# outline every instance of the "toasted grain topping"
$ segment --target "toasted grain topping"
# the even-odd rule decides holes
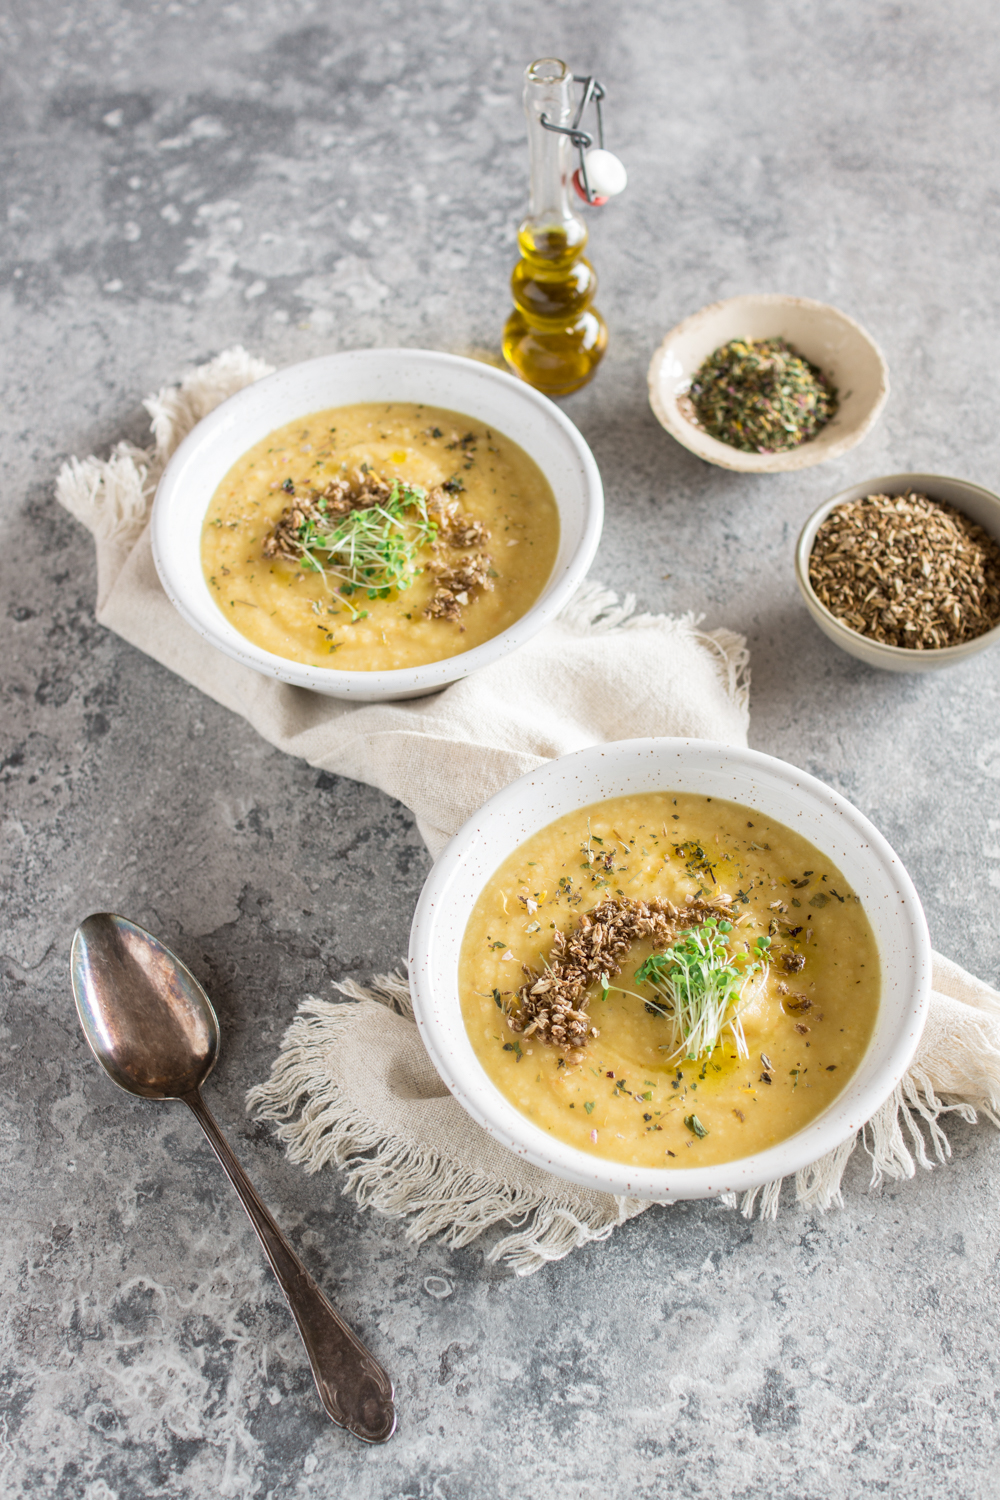
[[[419,549],[429,545],[430,557],[426,565],[434,576],[435,590],[424,616],[458,622],[477,591],[493,591],[496,574],[488,552],[460,555],[487,542],[490,534],[483,522],[467,515],[446,485],[426,492],[422,488],[384,479],[363,467],[350,477],[337,478],[321,489],[288,478],[281,487],[293,498],[262,543],[263,556],[303,563],[338,583],[341,596],[364,590],[370,598],[385,596],[388,589],[409,587]]]
[[[693,899],[679,909],[670,902],[606,898],[589,913],[582,913],[568,935],[556,928],[550,962],[542,973],[523,967],[528,980],[517,992],[514,1009],[508,1019],[510,1029],[563,1049],[582,1050],[592,1032],[588,1010],[588,989],[597,982],[607,988],[608,979],[617,973],[635,940],[650,937],[657,947],[667,947],[683,929],[699,925],[709,917],[731,917],[729,902]]]
[[[950,505],[912,491],[902,496],[873,495],[835,507],[818,531],[809,562],[809,579],[820,601],[848,628],[887,645],[919,650],[939,649],[977,638],[1000,623],[1000,547],[984,529]]]
[[[483,522],[460,514],[448,516],[448,525],[443,534],[444,538],[451,547],[458,549],[466,549],[480,546],[489,539],[490,533]]]
[[[434,561],[431,565],[436,577],[436,591],[430,603],[424,612],[427,617],[460,621],[462,607],[468,604],[470,593],[475,590],[492,591],[494,586],[490,555],[484,553],[477,553],[456,563]]]
[[[791,996],[784,1001],[785,1009],[792,1012],[801,1013],[810,1009],[812,1005],[812,1001],[810,997],[804,994],[797,994]]]
[[[358,471],[351,479],[341,478],[334,480],[321,489],[299,485],[303,493],[297,495],[293,481],[286,481],[284,489],[297,497],[284,510],[273,528],[263,541],[262,550],[265,557],[280,557],[290,561],[298,561],[305,555],[306,545],[303,536],[306,522],[311,522],[315,527],[329,529],[331,524],[355,511],[366,509],[385,503],[391,495],[391,485],[373,474]]]

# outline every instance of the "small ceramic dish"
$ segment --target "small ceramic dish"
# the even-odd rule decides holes
[[[833,307],[808,299],[772,294],[739,296],[707,306],[671,329],[654,355],[648,371],[649,400],[660,423],[678,442],[709,463],[748,474],[795,471],[841,456],[865,437],[877,419],[889,394],[888,370],[878,346],[857,322]],[[760,339],[782,337],[827,375],[838,389],[839,407],[835,416],[813,439],[782,453],[747,453],[711,437],[696,422],[685,397],[701,363],[718,348],[736,338]]]
[[[237,393],[199,423],[174,453],[159,484],[152,513],[152,547],[157,570],[169,598],[193,630],[231,658],[267,676],[338,698],[366,702],[426,696],[519,648],[559,613],[586,575],[599,543],[603,520],[603,489],[597,465],[582,435],[553,402],[507,372],[470,359],[432,351],[408,349],[374,349],[333,354],[284,368]],[[560,541],[552,572],[538,600],[511,627],[473,649],[417,667],[378,672],[334,670],[295,662],[254,645],[228,621],[215,603],[201,567],[201,537],[204,518],[214,491],[234,463],[264,436],[296,418],[333,406],[378,401],[412,402],[449,409],[494,427],[517,443],[539,466],[551,485],[559,511]]]
[[[909,649],[880,643],[851,629],[822,604],[809,580],[809,561],[818,530],[835,506],[876,494],[899,495],[913,491],[950,504],[977,523],[1000,544],[1000,497],[976,484],[943,476],[917,473],[904,473],[870,479],[844,490],[820,506],[808,520],[799,537],[795,557],[796,580],[810,615],[825,635],[847,653],[871,666],[897,672],[925,672],[961,662],[1000,641],[1000,625],[975,638],[955,646],[926,650]]]
[[[559,1177],[604,1192],[670,1201],[743,1191],[801,1170],[850,1138],[891,1094],[912,1060],[923,1025],[930,992],[931,954],[926,922],[916,892],[897,855],[870,822],[837,792],[791,765],[759,752],[696,740],[646,739],[599,745],[551,761],[503,789],[463,826],[434,865],[419,899],[411,931],[409,969],[416,1019],[425,1045],[444,1082],[475,1121],[516,1154]],[[493,1084],[476,1057],[463,1022],[457,977],[462,938],[477,898],[504,859],[526,839],[565,813],[620,795],[665,790],[698,793],[735,801],[792,827],[836,863],[861,900],[875,934],[882,965],[882,991],[874,1033],[856,1072],[832,1104],[801,1131],[766,1151],[718,1166],[688,1169],[640,1168],[593,1156],[555,1139],[512,1105]]]

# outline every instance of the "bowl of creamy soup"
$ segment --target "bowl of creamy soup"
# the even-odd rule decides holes
[[[921,904],[898,857],[875,827],[840,794],[799,769],[761,753],[700,741],[659,739],[596,746],[548,763],[497,794],[454,838],[429,875],[414,916],[409,961],[416,1019],[427,1049],[447,1086],[474,1119],[508,1148],[554,1174],[594,1189],[667,1201],[743,1191],[803,1169],[850,1138],[894,1090],[913,1057],[930,997],[930,945]]]
[[[153,553],[164,589],[190,626],[235,660],[269,676],[340,698],[367,701],[421,696],[457,680],[524,644],[567,603],[588,570],[602,533],[603,493],[599,472],[585,440],[555,404],[501,369],[432,350],[351,350],[289,366],[239,392],[199,423],[174,454],[158,487],[152,518]]]

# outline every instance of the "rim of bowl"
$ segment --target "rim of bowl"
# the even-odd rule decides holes
[[[777,293],[745,293],[709,304],[679,322],[666,335],[652,356],[647,377],[650,406],[663,428],[694,455],[718,467],[745,473],[767,473],[797,471],[841,456],[862,441],[879,418],[890,391],[887,362],[878,344],[860,323],[836,307],[813,299]],[[665,401],[661,386],[661,372],[676,340],[697,325],[745,304],[802,310],[829,315],[857,335],[873,357],[879,375],[876,396],[864,417],[839,438],[818,446],[822,434],[786,452],[774,454],[745,453],[712,437],[682,416],[672,395]]]
[[[853,1136],[891,1094],[904,1075],[916,1051],[929,1004],[932,960],[929,932],[919,897],[898,855],[871,822],[841,794],[808,773],[764,752],[707,741],[672,738],[648,738],[594,745],[546,763],[501,790],[462,826],[434,865],[421,892],[410,931],[409,970],[415,1018],[422,1040],[442,1080],[467,1113],[498,1142],[546,1172],[589,1189],[670,1202],[746,1191],[808,1167]],[[883,885],[906,910],[909,944],[899,965],[909,973],[909,986],[898,1006],[888,1054],[869,1079],[858,1082],[878,1034],[878,1024],[856,1072],[825,1110],[793,1135],[764,1151],[705,1168],[640,1168],[582,1152],[542,1131],[502,1095],[471,1051],[461,1014],[456,975],[450,974],[445,1004],[452,1024],[436,1015],[435,947],[441,922],[462,884],[468,859],[494,827],[508,834],[522,790],[530,786],[557,793],[531,831],[505,841],[505,852],[457,900],[468,905],[458,947],[474,903],[497,867],[520,844],[565,812],[627,791],[626,782],[637,781],[632,790],[649,790],[649,762],[639,777],[643,757],[651,756],[659,791],[673,790],[670,763],[686,756],[712,775],[711,762],[721,760],[720,777],[738,781],[737,793],[725,798],[751,806],[739,776],[758,777],[760,784],[802,789],[812,800],[817,817],[826,811],[868,856],[868,867],[886,877]],[[588,785],[600,763],[616,792],[558,798],[558,784],[578,767],[586,769]],[[457,1025],[469,1051],[464,1058],[454,1058],[451,1039]]]
[[[474,359],[432,350],[401,348],[344,350],[284,366],[235,393],[195,425],[172,455],[158,483],[151,516],[152,553],[159,577],[168,598],[187,623],[224,654],[263,675],[332,696],[372,700],[432,693],[494,662],[527,642],[565,607],[585,577],[600,543],[604,513],[603,483],[595,459],[580,431],[553,401],[508,372]],[[508,628],[478,646],[434,662],[379,672],[347,671],[299,663],[261,648],[234,630],[211,599],[206,600],[218,616],[194,608],[166,562],[166,538],[174,496],[181,491],[202,447],[272,382],[287,380],[290,374],[323,366],[384,362],[388,360],[450,367],[514,388],[525,402],[538,408],[565,438],[579,466],[585,507],[579,543],[557,577],[555,568],[533,605]],[[262,430],[241,449],[244,453],[267,432]],[[498,423],[498,429],[516,443],[519,438]],[[231,464],[216,477],[220,483]]]
[[[905,664],[909,666],[946,665],[962,661],[1000,640],[1000,624],[969,641],[954,646],[924,650],[893,646],[877,641],[847,626],[822,603],[812,586],[809,576],[809,561],[819,528],[835,506],[878,493],[901,494],[918,487],[928,490],[941,483],[986,499],[996,510],[996,530],[976,520],[1000,544],[1000,496],[976,483],[945,475],[912,472],[881,476],[846,488],[819,506],[806,521],[797,542],[794,561],[796,581],[807,606],[823,617],[829,639],[849,650],[861,648],[874,661],[878,659],[895,667]],[[931,494],[929,498],[938,498],[960,510],[959,502]]]

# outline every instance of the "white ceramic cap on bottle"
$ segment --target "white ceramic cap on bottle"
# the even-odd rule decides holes
[[[619,158],[612,153],[602,148],[592,148],[586,152],[584,158],[587,180],[593,194],[605,198],[619,195],[627,185],[627,171]]]

